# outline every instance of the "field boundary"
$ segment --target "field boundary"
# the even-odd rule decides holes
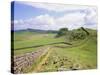
[[[71,43],[63,42],[55,42],[57,43],[52,43],[41,45],[32,46],[20,48],[15,49],[13,50],[18,50],[30,48],[34,48],[43,46],[48,45],[58,44],[62,44],[73,45]]]
[[[50,47],[48,47],[48,51],[46,55],[41,62],[37,65],[36,69],[34,69],[34,73],[35,72],[41,71],[39,70],[43,67],[42,66],[46,61],[50,55],[52,51]]]

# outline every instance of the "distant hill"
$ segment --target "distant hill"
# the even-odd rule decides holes
[[[24,31],[29,32],[43,33],[57,33],[59,31],[53,30],[43,30],[37,29],[33,29],[27,28],[29,29],[17,30],[11,30],[11,32],[26,32]]]

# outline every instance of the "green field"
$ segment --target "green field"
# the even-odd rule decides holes
[[[55,34],[32,34],[31,32],[27,34],[27,31],[26,34],[22,34],[25,33],[24,31],[23,33],[15,33],[15,38],[14,39],[15,42],[14,42],[14,49],[17,49],[17,48],[28,47],[30,46],[31,47],[31,46],[45,45],[50,43],[61,42],[65,40],[63,38],[58,38],[58,39],[56,39],[54,37]],[[33,50],[36,50],[36,48],[33,47],[33,48],[26,48],[26,49],[22,49],[22,50],[14,50],[15,51],[15,54],[21,54],[21,53],[25,53],[26,52],[27,53],[27,52],[33,51]],[[38,49],[38,48],[37,49]]]
[[[48,53],[43,56],[34,63],[33,63],[31,67],[29,67],[23,71],[26,72],[43,72],[54,71],[58,71],[75,70],[79,70],[92,69],[96,69],[97,67],[97,32],[96,30],[92,30],[88,29],[87,31],[91,34],[88,36],[87,35],[85,39],[74,40],[70,40],[65,37],[65,36],[57,38],[55,38],[56,34],[57,33],[42,33],[26,31],[16,32],[14,32],[14,40],[11,42],[14,42],[14,56],[18,56],[24,54],[34,52],[42,48],[49,48]],[[70,43],[71,45],[63,43],[59,43],[62,42]]]

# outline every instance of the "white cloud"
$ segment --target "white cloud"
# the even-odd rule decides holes
[[[96,8],[91,6],[91,7],[86,6],[74,5],[75,6],[72,5],[62,4],[48,3],[41,3],[37,2],[39,3],[35,2],[26,2],[20,1],[22,2],[17,2],[19,3],[31,6],[33,7],[45,9],[49,11],[62,12],[66,11],[70,11],[74,10],[72,11],[76,10],[74,11],[78,10],[82,10],[90,8]]]
[[[89,13],[87,14],[85,18],[86,22],[86,24],[91,24],[89,25],[97,23],[97,11],[94,9],[88,9]]]
[[[51,25],[55,24],[54,20],[55,19],[47,14],[43,15],[41,15],[36,17],[35,20],[35,22],[36,20],[38,24],[45,25]]]
[[[49,25],[51,28],[51,25],[55,25],[55,21],[53,17],[52,17],[47,14],[43,15],[40,15],[26,20],[15,20],[14,23],[14,28],[15,30],[22,29],[32,28],[35,29],[49,29]]]
[[[62,17],[58,18],[58,22],[62,24],[74,24],[72,23],[76,24],[74,23],[80,23],[81,21],[81,24],[84,20],[84,18],[85,14],[77,13],[72,14],[71,12],[71,14],[67,14]]]
[[[58,30],[59,28],[66,27],[70,29],[76,29],[76,28],[84,26],[84,27],[96,29],[97,19],[97,12],[95,7],[84,6],[80,6],[66,5],[68,6],[64,5],[51,4],[47,3],[40,3],[20,2],[21,3],[35,7],[40,8],[47,9],[45,10],[59,12],[63,12],[67,10],[68,11],[72,10],[76,10],[77,12],[77,9],[83,10],[85,11],[81,13],[81,12],[65,13],[64,12],[63,16],[58,16],[56,19],[53,15],[51,16],[50,17],[49,13],[45,14],[42,14],[35,17],[29,18],[31,19],[23,20],[16,20],[14,21],[15,27],[14,25],[15,29],[24,29],[29,28],[38,29],[53,30]]]
[[[84,25],[86,21],[83,19],[86,17],[91,19],[91,23],[93,21],[95,17],[93,17],[94,16],[96,16],[92,14],[92,15],[92,18],[89,14],[89,17],[85,15],[87,14],[82,14],[78,12],[79,13],[76,13],[72,14],[74,13],[68,14],[64,14],[66,15],[56,18],[54,18],[54,17],[47,14],[37,16],[27,20],[22,20],[16,21],[15,19],[14,23],[15,21],[14,25],[15,23],[15,28],[18,29],[19,28],[20,29],[24,28],[22,29],[30,28],[37,29],[52,30],[58,30],[60,28],[66,27],[70,29],[74,29],[78,28],[82,26],[89,28],[95,28],[93,27],[97,28],[96,27],[95,23],[94,25]]]

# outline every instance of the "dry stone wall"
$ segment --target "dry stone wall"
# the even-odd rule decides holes
[[[35,61],[37,59],[41,56],[47,53],[47,49],[41,49],[34,52],[28,53],[22,55],[16,56],[14,56],[14,58],[13,65],[14,63],[13,69],[15,70],[13,70],[15,74],[18,73],[23,73],[23,70],[26,68],[31,66]]]

